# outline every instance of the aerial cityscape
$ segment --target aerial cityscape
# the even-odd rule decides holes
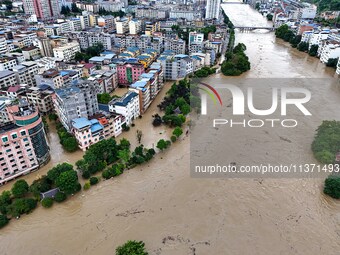
[[[338,111],[340,99],[340,0],[161,0],[157,1],[135,0],[2,0],[0,7],[0,236],[1,254],[103,254],[132,255],[281,254],[340,255],[340,116]]]

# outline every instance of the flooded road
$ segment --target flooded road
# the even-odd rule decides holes
[[[130,239],[144,240],[150,255],[216,255],[266,255],[279,254],[338,255],[340,248],[340,203],[324,196],[321,191],[324,179],[196,179],[190,177],[189,165],[190,147],[189,139],[185,137],[168,150],[157,155],[155,159],[146,165],[130,170],[114,180],[103,181],[88,191],[79,194],[62,204],[56,204],[50,209],[39,208],[30,215],[21,217],[19,221],[14,220],[6,227],[0,231],[1,254],[66,254],[114,254],[115,247]],[[322,78],[334,77],[334,70],[327,68],[316,59],[297,51],[282,41],[276,40],[274,34],[263,31],[255,31],[251,33],[236,33],[236,40],[247,45],[247,52],[253,69],[242,76],[249,78],[301,78],[305,77]],[[288,138],[295,138],[302,144],[297,147],[273,147],[272,151],[279,153],[284,157],[297,154],[306,161],[313,161],[310,146],[315,126],[322,118],[335,117],[334,110],[339,101],[340,93],[335,87],[312,87],[311,91],[319,96],[320,112],[312,126],[307,126],[296,133],[286,134]],[[123,135],[136,144],[135,132],[137,128],[143,130],[142,142],[147,146],[152,146],[153,141],[166,136],[170,136],[170,131],[163,128],[153,128],[150,121],[158,103],[154,102],[142,119],[136,121],[136,127]],[[263,17],[246,5],[223,5],[224,9],[235,25],[239,22],[247,20],[247,25],[266,23]],[[245,154],[252,155],[248,158],[249,163],[258,161],[259,152],[254,153],[253,142],[249,136],[241,137],[231,136],[231,142],[236,145],[229,157],[238,162]],[[60,154],[64,161],[74,162],[82,155],[78,154]],[[262,138],[275,140],[281,135],[275,132]],[[24,178],[34,178],[34,174],[43,174],[49,167]],[[59,139],[56,135],[51,135],[50,139]],[[312,110],[318,113],[317,105]],[[51,164],[59,159],[52,159]]]

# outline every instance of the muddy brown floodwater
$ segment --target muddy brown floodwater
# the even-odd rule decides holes
[[[322,179],[196,179],[190,177],[189,165],[190,145],[186,137],[171,147],[168,151],[161,153],[150,163],[131,170],[113,180],[103,181],[86,192],[82,192],[64,203],[55,205],[50,210],[40,207],[30,214],[12,222],[0,232],[1,254],[105,254],[113,254],[116,247],[129,239],[144,240],[149,253],[153,255],[205,255],[209,254],[224,255],[266,255],[279,254],[338,255],[340,250],[340,203],[322,195]],[[237,40],[247,45],[252,68],[244,77],[332,77],[335,71],[324,67],[317,59],[296,51],[281,41],[277,41],[272,33],[256,31],[250,33],[237,33]],[[248,25],[266,23],[264,19],[247,5],[222,5],[235,24],[247,21]],[[152,141],[170,134],[169,130],[150,126],[151,115],[157,111],[155,102],[148,112],[136,125],[145,135],[143,143],[152,147]],[[339,103],[340,94],[336,88],[311,88],[314,93],[322,93],[320,103],[332,105]],[[68,155],[62,152],[60,147],[57,148],[49,167],[60,161],[68,161],[72,163],[80,157],[81,153]],[[293,136],[303,140],[302,146],[310,145],[313,135],[309,126],[303,139],[303,132]],[[242,154],[251,152],[246,139],[239,140],[231,137],[233,143],[244,143]],[[307,161],[312,159],[309,146],[301,154]],[[38,173],[43,174],[49,168],[44,168],[26,178],[31,181]],[[135,141],[135,131],[124,135]],[[56,135],[51,134],[50,140],[57,139]],[[270,136],[277,139],[277,133]],[[250,156],[249,161],[257,161]],[[294,153],[293,145],[290,152]]]

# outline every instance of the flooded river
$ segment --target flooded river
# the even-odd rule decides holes
[[[190,147],[189,139],[185,137],[166,151],[161,153],[147,165],[130,170],[114,180],[103,181],[88,191],[79,194],[62,204],[55,204],[52,209],[37,208],[33,213],[12,222],[0,232],[1,254],[44,254],[105,254],[113,254],[116,247],[129,239],[145,240],[147,250],[152,255],[230,255],[266,255],[279,254],[338,255],[340,250],[340,203],[326,197],[321,192],[324,179],[198,179],[190,177],[189,165]],[[247,44],[247,53],[250,58],[252,70],[242,76],[250,78],[280,78],[284,77],[301,78],[305,77],[322,78],[332,78],[335,71],[324,67],[319,61],[291,48],[285,43],[275,39],[274,34],[263,31],[255,31],[250,33],[236,33],[237,41]],[[320,106],[328,105],[318,114],[312,126],[293,134],[286,134],[288,138],[297,139],[302,144],[297,147],[284,147],[282,151],[283,156],[298,154],[307,161],[313,160],[310,147],[315,127],[323,118],[336,117],[335,113],[326,113],[334,110],[340,99],[340,93],[336,88],[330,87],[319,88],[311,87],[312,93],[318,93]],[[135,130],[123,134],[136,144],[135,132],[136,128],[142,129],[144,134],[142,142],[148,146],[152,146],[153,141],[170,135],[170,131],[163,128],[153,128],[150,123],[151,117],[157,110],[155,101],[142,120],[137,120]],[[222,6],[235,25],[245,22],[249,25],[267,24],[265,19],[247,5],[227,5]],[[79,159],[82,153],[70,154],[63,153],[55,134],[51,133],[49,139],[56,146],[53,150],[52,160],[48,166],[24,178],[30,181],[57,162],[67,161],[72,163]],[[237,144],[234,161],[241,160],[244,154],[250,154],[249,162],[256,162],[259,152],[253,153],[251,137],[240,138],[231,136],[232,143]],[[270,133],[265,139],[277,139],[280,134]],[[281,151],[274,146],[272,150]],[[317,105],[312,111],[317,112]]]

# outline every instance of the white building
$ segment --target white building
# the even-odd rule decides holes
[[[340,44],[338,43],[327,43],[322,49],[320,56],[320,60],[322,63],[326,63],[331,59],[339,58],[340,56]]]
[[[129,32],[129,19],[125,18],[121,18],[117,20],[116,21],[116,30],[117,34],[124,34]]]
[[[337,64],[336,74],[337,73],[339,76],[340,74],[340,57]]]
[[[140,108],[139,95],[134,92],[130,91],[120,98],[116,98],[109,102],[109,108],[110,112],[113,112],[121,115],[125,117],[126,124],[129,125],[135,119],[140,116]]]
[[[207,0],[205,16],[206,19],[212,19],[216,18],[217,19],[219,18],[220,8],[220,0]]]
[[[134,19],[129,21],[129,34],[134,35],[135,35],[141,32],[141,21],[136,19]]]
[[[80,52],[80,46],[78,42],[72,42],[65,45],[54,48],[53,51],[54,57],[61,59],[65,61],[69,61],[73,59],[74,59],[76,53],[79,52]]]

